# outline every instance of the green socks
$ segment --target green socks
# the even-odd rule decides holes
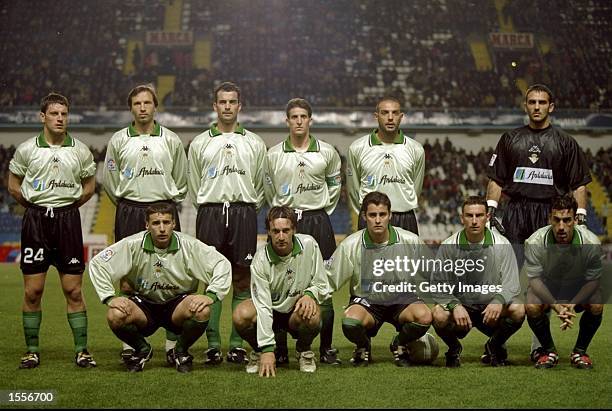
[[[67,318],[72,331],[75,348],[76,353],[83,351],[87,349],[87,315],[85,310],[80,312],[67,313]]]
[[[334,322],[334,314],[333,303],[332,298],[329,298],[320,305],[322,325],[320,333],[320,352],[323,352],[328,349],[332,348],[332,342]]]
[[[595,315],[588,311],[585,311],[582,315],[579,324],[579,331],[574,351],[578,352],[585,353],[594,335],[601,324],[603,315],[601,314]]]
[[[408,322],[403,324],[399,332],[398,337],[398,341],[399,345],[405,346],[408,342],[416,340],[421,337],[426,333],[430,326],[414,322]]]
[[[39,334],[40,326],[42,318],[42,314],[41,310],[36,312],[22,312],[22,316],[25,339],[26,346],[28,352],[39,352]]]
[[[367,337],[367,332],[361,321],[355,319],[347,318],[342,319],[342,328],[343,332],[347,339],[355,344],[357,348],[370,348],[370,340],[368,336]]]
[[[204,334],[208,325],[208,321],[198,321],[192,318],[193,319],[188,319],[183,322],[183,331],[178,337],[175,349],[176,349],[176,352],[182,353],[186,353],[191,346]]]
[[[209,348],[221,348],[220,331],[220,320],[222,309],[222,301],[219,300],[211,305],[211,310],[208,327],[206,330],[206,334]]]
[[[126,343],[130,346],[136,350],[134,351],[141,353],[149,350],[150,346],[135,325],[130,324],[124,326],[117,329],[112,329],[113,333],[122,341]]]
[[[543,313],[538,317],[527,317],[528,323],[530,327],[542,346],[542,348],[549,352],[557,351],[553,341],[550,329],[550,321],[547,315]]]
[[[234,291],[232,297],[232,313],[240,303],[250,298],[250,291],[245,291],[238,293]],[[232,323],[232,327],[229,344],[229,349],[237,348],[242,346],[242,339],[236,330]]]

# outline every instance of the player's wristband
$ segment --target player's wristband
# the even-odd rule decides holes
[[[448,311],[452,312],[460,303],[456,302],[453,302],[446,304],[444,307],[445,310]]]

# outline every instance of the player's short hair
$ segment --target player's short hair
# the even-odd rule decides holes
[[[306,110],[309,118],[312,116],[312,108],[308,101],[302,98],[294,98],[290,100],[289,101],[286,106],[286,114],[287,118],[289,118],[289,114],[291,109],[296,108],[301,108]]]
[[[525,102],[527,102],[527,97],[530,93],[534,91],[543,92],[547,93],[549,98],[549,103],[553,103],[554,97],[552,92],[549,87],[543,84],[534,84],[530,86],[526,89],[525,96]]]
[[[379,110],[379,108],[382,102],[387,101],[391,101],[397,103],[400,107],[400,111],[401,109],[402,102],[396,97],[392,95],[384,95],[377,103],[376,108],[376,112],[380,111]]]
[[[46,113],[47,108],[52,104],[57,104],[64,105],[69,110],[69,103],[68,98],[56,92],[52,92],[42,98],[40,105],[40,113]]]
[[[167,202],[158,202],[152,204],[147,207],[146,212],[146,221],[148,222],[151,215],[159,213],[162,214],[169,214],[172,216],[172,220],[174,220],[174,209],[173,205]]]
[[[488,206],[485,197],[481,196],[469,196],[464,199],[464,201],[462,207],[462,214],[464,211],[466,206],[473,205],[483,205],[486,211]]]
[[[236,92],[237,94],[238,100],[240,103],[240,97],[241,93],[240,89],[235,83],[227,81],[225,81],[218,85],[218,86],[214,88],[213,93],[213,101],[215,102],[217,101],[218,93],[219,91],[230,92]]]
[[[387,206],[389,212],[391,212],[391,202],[388,196],[381,192],[375,191],[367,194],[364,198],[361,207],[360,212],[364,215],[366,214],[368,206],[371,204],[378,205],[383,205]]]
[[[559,196],[554,198],[551,203],[551,214],[553,210],[572,210],[575,217],[578,206],[577,202],[572,195],[566,194],[568,195]]]
[[[292,228],[297,229],[297,218],[295,213],[293,209],[289,207],[285,206],[276,206],[269,209],[265,219],[265,226],[266,230],[270,230],[270,224],[273,220],[281,218],[289,219],[292,224]]]
[[[152,83],[147,84],[139,85],[131,90],[128,95],[127,100],[128,107],[131,109],[132,105],[132,101],[133,97],[142,92],[149,92],[152,96],[155,107],[159,106],[158,105],[158,100],[155,89]]]

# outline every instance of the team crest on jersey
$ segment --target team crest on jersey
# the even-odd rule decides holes
[[[383,167],[387,168],[391,166],[393,158],[391,154],[389,153],[385,153],[383,156]]]
[[[214,179],[217,175],[217,169],[215,166],[211,166],[207,171],[207,178],[210,179]]]
[[[115,171],[117,170],[117,166],[115,160],[113,159],[108,159],[106,165],[108,170],[111,171]]]
[[[376,184],[376,176],[374,175],[367,175],[365,179],[366,186],[370,187],[374,187]]]
[[[160,278],[161,275],[164,267],[162,262],[158,260],[154,265],[154,274],[156,278]]]
[[[530,161],[534,164],[539,160],[539,155],[541,152],[541,151],[537,145],[533,145],[529,150],[530,155],[529,156]]]
[[[140,151],[140,159],[144,162],[148,162],[149,158],[148,159],[150,150],[148,146],[144,144]]]
[[[287,268],[286,273],[286,283],[288,287],[291,287],[295,281],[295,272],[291,268]]]
[[[280,189],[280,195],[285,196],[287,196],[291,194],[291,184],[287,183],[283,183],[285,184],[281,184]]]
[[[99,254],[100,258],[106,262],[107,262],[113,257],[114,253],[115,252],[111,249],[105,249]]]
[[[234,145],[230,143],[226,143],[223,149],[223,155],[226,161],[229,162],[234,162],[235,152],[234,154],[235,149]]]
[[[304,179],[305,177],[305,173],[306,163],[303,161],[299,161],[298,166],[298,176],[300,179]]]
[[[60,168],[60,160],[57,156],[53,156],[52,160],[51,161],[51,173],[52,175],[56,175],[59,174]]]

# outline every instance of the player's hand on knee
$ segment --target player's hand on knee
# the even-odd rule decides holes
[[[459,304],[453,310],[453,316],[456,326],[462,329],[466,329],[468,330],[472,328],[472,323],[469,315],[467,311],[463,306]]]
[[[276,361],[274,352],[269,352],[265,353],[261,353],[260,360],[259,373],[260,377],[275,377],[275,369],[276,371],[275,363]]]
[[[206,307],[213,304],[213,300],[209,297],[205,295],[189,295],[190,302],[189,300],[188,308],[191,313],[199,313],[203,311]]]
[[[315,315],[317,308],[317,302],[311,297],[307,295],[303,295],[297,302],[295,306],[295,311],[301,318],[305,320],[309,320]]]
[[[495,304],[491,303],[493,304],[488,304],[486,308],[482,311],[484,324],[490,326],[495,325],[498,321],[501,315],[503,308],[503,304]]]
[[[126,316],[129,316],[131,313],[131,309],[130,300],[126,297],[120,296],[111,299],[107,305],[110,309],[114,309],[119,311]]]

